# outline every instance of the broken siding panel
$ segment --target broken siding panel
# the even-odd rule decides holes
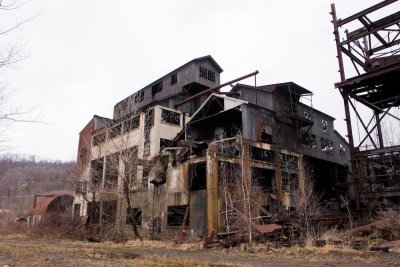
[[[263,130],[269,134],[273,136],[272,139],[272,143],[275,143],[275,124],[274,113],[270,111],[260,108],[253,106],[245,105],[240,106],[242,110],[243,132],[243,138],[249,140],[256,142],[261,141],[261,135]]]

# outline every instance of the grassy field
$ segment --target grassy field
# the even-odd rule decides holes
[[[274,248],[265,244],[241,246],[229,249],[203,249],[201,242],[176,245],[171,242],[149,241],[130,241],[120,244],[110,242],[92,243],[59,239],[39,238],[32,238],[26,235],[0,235],[0,266],[242,266],[368,266],[391,266],[400,265],[400,252],[394,252],[387,253],[379,252],[358,251],[348,248],[337,248],[328,246],[321,248],[302,248],[298,247],[288,248]]]

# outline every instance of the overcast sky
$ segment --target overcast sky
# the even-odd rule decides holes
[[[314,92],[313,106],[336,118],[335,126],[342,134],[346,135],[342,100],[333,83],[339,81],[338,68],[330,11],[331,1],[323,0],[292,1],[264,0],[256,1],[218,0],[186,1],[182,0],[110,1],[32,0],[9,15],[6,20],[9,25],[38,14],[38,16],[10,34],[1,37],[1,44],[18,42],[24,46],[27,58],[13,67],[0,69],[0,80],[13,92],[12,103],[26,109],[35,108],[28,117],[45,123],[20,123],[13,126],[9,152],[37,155],[42,158],[56,160],[75,160],[79,133],[94,114],[111,118],[114,104],[172,70],[196,57],[211,55],[224,70],[221,81],[225,82],[256,70],[260,72],[257,78],[257,85],[292,81]],[[343,18],[379,2],[375,0],[335,0],[338,17]],[[400,9],[397,3],[390,6],[395,11]],[[253,84],[253,78],[243,82]],[[3,20],[2,29],[6,27]]]

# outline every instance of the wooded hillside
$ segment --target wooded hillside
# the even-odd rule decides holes
[[[73,184],[70,176],[75,164],[74,162],[48,161],[41,160],[37,161],[34,156],[6,155],[0,156],[0,196],[17,196],[41,194],[56,190],[73,190]]]

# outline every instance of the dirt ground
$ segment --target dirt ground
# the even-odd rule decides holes
[[[221,248],[207,249],[202,248],[201,242],[177,245],[171,242],[147,241],[129,241],[123,244],[118,244],[110,242],[94,243],[67,240],[33,239],[25,235],[0,235],[0,266],[242,266],[359,266],[393,266],[400,265],[400,252],[383,253],[353,250],[349,248],[335,248],[331,247],[317,248],[272,248],[265,244],[226,249]]]

